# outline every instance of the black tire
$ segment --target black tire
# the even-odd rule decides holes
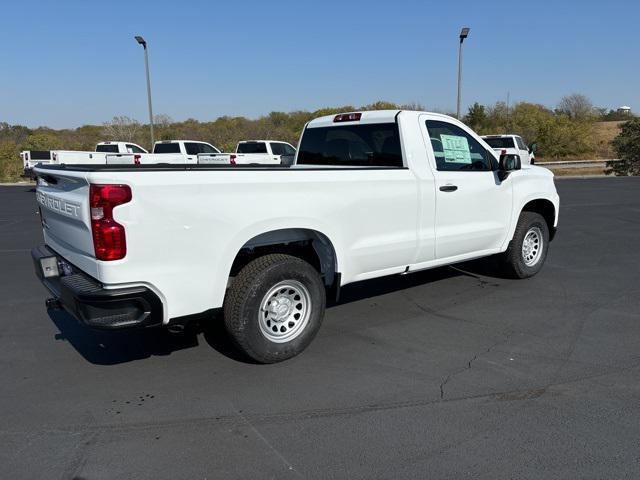
[[[505,273],[512,278],[528,278],[538,273],[542,268],[548,252],[549,238],[549,229],[545,220],[540,214],[532,212],[523,211],[520,216],[512,239],[506,252],[502,253],[502,258],[505,269]],[[542,237],[542,245],[533,264],[527,264],[523,251],[523,244],[528,234],[533,231]]]
[[[310,264],[296,257],[282,254],[270,254],[253,260],[243,268],[233,280],[225,298],[224,307],[224,320],[226,328],[234,342],[241,351],[259,363],[274,363],[288,359],[302,352],[310,343],[317,333],[323,320],[326,300],[326,292],[320,275]],[[305,313],[309,304],[308,315],[304,316],[305,321],[297,328],[295,337],[290,340],[279,343],[268,338],[262,330],[268,321],[268,313],[260,310],[267,294],[281,282],[293,282],[298,285],[302,285],[308,295],[308,300],[305,304]],[[264,324],[258,316],[264,314]],[[295,313],[296,306],[292,306],[290,310]],[[278,331],[273,335],[279,335]]]

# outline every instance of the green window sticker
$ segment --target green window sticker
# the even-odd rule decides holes
[[[459,136],[442,134],[440,135],[444,152],[445,162],[450,163],[459,163],[470,164],[472,163],[470,150],[467,138],[464,136]]]

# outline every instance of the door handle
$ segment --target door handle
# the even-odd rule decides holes
[[[439,187],[439,190],[445,192],[451,192],[456,191],[458,187],[454,185],[447,185]]]

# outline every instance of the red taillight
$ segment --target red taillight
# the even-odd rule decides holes
[[[358,112],[357,113],[353,113],[339,114],[334,117],[334,123],[340,122],[359,121],[360,121],[362,114],[363,113]]]
[[[92,234],[96,259],[108,261],[123,259],[126,254],[125,228],[113,219],[113,210],[116,206],[130,202],[132,197],[130,187],[126,185],[100,185],[90,184],[90,206]]]
[[[141,155],[137,154],[134,154],[134,164],[139,165],[140,165],[141,161]]]
[[[230,156],[230,164],[235,165],[236,163],[236,155],[232,154]]]

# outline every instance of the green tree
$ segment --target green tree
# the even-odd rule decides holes
[[[640,118],[635,118],[622,124],[620,133],[614,139],[611,143],[615,150],[620,161],[618,162],[609,162],[607,166],[611,168],[616,175],[640,175]]]
[[[555,119],[552,111],[542,105],[525,102],[519,102],[514,105],[510,113],[510,122],[511,132],[520,135],[529,144],[534,142],[538,144],[540,154],[544,153],[546,147],[544,138],[541,138],[541,132]]]
[[[479,131],[486,125],[487,120],[487,116],[485,106],[476,102],[471,106],[469,107],[467,115],[464,118],[464,122],[468,125],[473,129]]]
[[[46,132],[38,132],[28,135],[25,141],[22,145],[22,150],[55,150],[63,148],[62,143],[54,131]]]
[[[0,142],[0,181],[9,182],[18,180],[22,171],[22,163],[20,158],[18,145],[13,140],[4,140]]]

